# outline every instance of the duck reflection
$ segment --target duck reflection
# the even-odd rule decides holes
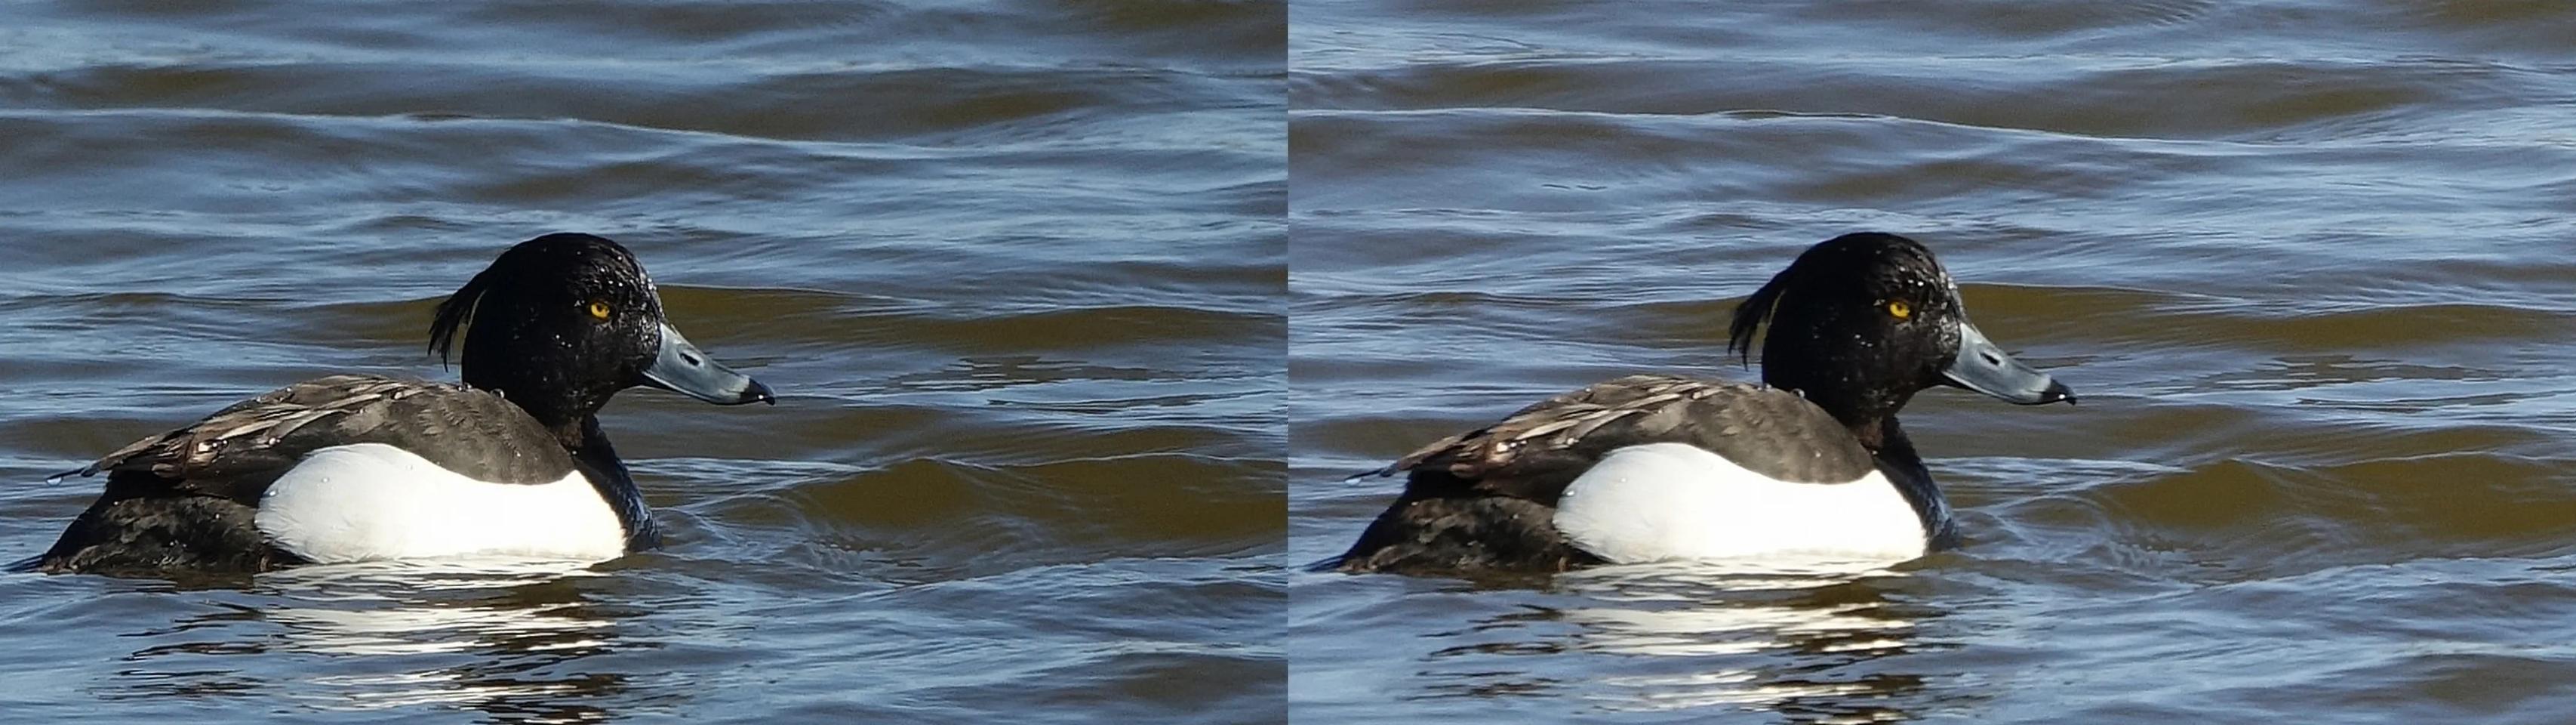
[[[298,702],[316,712],[396,711],[444,707],[484,714],[482,721],[500,723],[591,723],[611,719],[608,703],[627,690],[627,676],[581,660],[621,650],[615,625],[621,615],[589,602],[583,585],[608,580],[577,562],[489,559],[468,561],[392,562],[303,567],[260,575],[220,610],[183,618],[167,629],[134,635],[164,641],[128,656],[135,666],[122,672],[135,695],[263,694]],[[315,657],[312,675],[290,681],[259,681],[222,666],[221,654]]]
[[[1602,567],[1557,575],[1545,588],[1579,604],[1571,607],[1537,607],[1481,621],[1478,630],[1515,630],[1521,642],[1473,647],[1481,655],[1547,653],[1559,661],[1512,677],[1489,671],[1472,696],[1512,694],[1514,683],[1586,698],[1601,710],[1618,712],[1725,711],[1766,714],[1765,721],[1812,723],[1888,722],[1915,719],[1907,705],[1927,701],[1927,677],[1897,670],[1898,656],[1919,649],[1921,623],[1938,613],[1889,598],[1908,578],[1877,563],[1693,562]]]

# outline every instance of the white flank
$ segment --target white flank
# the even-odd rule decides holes
[[[535,485],[488,483],[448,471],[406,450],[383,444],[365,443],[318,449],[278,479],[264,495],[256,517],[258,528],[280,548],[317,563],[475,556],[518,556],[599,561],[623,555],[625,533],[613,510],[577,471],[558,481]]]
[[[1919,517],[1892,484],[1877,470],[1854,482],[1834,484],[1789,483],[1759,475],[1707,450],[1681,443],[1653,443],[1617,449],[1570,484],[1552,521],[1577,547],[1618,564],[1662,560],[1793,556],[1897,562],[1922,556],[1926,538]]]

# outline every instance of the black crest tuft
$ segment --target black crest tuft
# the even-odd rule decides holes
[[[481,297],[489,289],[494,272],[491,267],[479,273],[437,306],[430,332],[428,351],[438,356],[444,365],[451,360],[450,352],[458,332],[467,325]]]
[[[1793,275],[1801,270],[1795,264],[1777,274],[1734,309],[1729,329],[1728,351],[1738,353],[1744,364],[1748,367],[1760,327],[1780,302]]]
[[[430,330],[429,352],[448,362],[459,334],[469,328],[488,293],[507,287],[523,292],[563,287],[568,279],[592,275],[630,278],[638,282],[646,307],[657,316],[661,310],[639,265],[625,248],[601,236],[578,233],[551,233],[515,245],[438,305]]]
[[[1737,353],[1748,367],[1760,328],[1779,311],[1792,288],[1828,295],[1885,292],[1859,288],[1886,285],[1892,279],[1937,286],[1936,281],[1944,279],[1926,247],[1906,237],[1881,232],[1853,232],[1813,245],[1735,308],[1729,327],[1729,352]],[[1856,280],[1861,286],[1848,289],[1814,287],[1815,282],[1838,286],[1841,279]]]

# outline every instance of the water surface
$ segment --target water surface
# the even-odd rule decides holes
[[[1301,1],[1291,35],[1292,253],[1291,561],[1317,561],[1346,547],[1401,483],[1342,478],[1561,390],[1639,370],[1756,377],[1722,353],[1726,313],[1806,245],[1859,228],[1902,232],[1930,243],[1961,281],[1971,315],[1992,338],[2085,394],[2081,407],[2017,408],[1949,389],[1917,397],[1904,420],[1959,513],[1966,548],[1864,575],[1659,566],[1492,580],[1291,574],[1291,703],[1299,718],[1320,722],[2144,722],[2561,722],[2576,717],[2576,653],[2556,636],[2576,619],[2576,323],[2576,140],[2576,7],[2540,2],[1764,3]]]
[[[597,232],[630,245],[659,282],[673,322],[706,350],[776,388],[780,405],[718,408],[654,390],[629,391],[602,415],[666,531],[667,547],[575,572],[334,566],[258,578],[166,581],[31,575],[0,576],[0,712],[23,721],[686,722],[1264,722],[1282,719],[1284,149],[1281,2],[905,2],[856,3],[11,3],[0,18],[0,401],[0,555],[37,553],[96,492],[95,479],[43,484],[46,475],[286,382],[340,370],[453,378],[423,351],[431,307],[510,244],[549,231]]]

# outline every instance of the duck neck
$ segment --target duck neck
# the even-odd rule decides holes
[[[595,416],[583,416],[577,427],[577,441],[567,444],[567,448],[585,477],[616,514],[626,535],[626,549],[630,552],[658,548],[658,534],[646,504],[627,469],[600,427]]]
[[[1945,498],[1895,417],[1889,416],[1852,426],[1852,432],[1872,454],[1878,468],[1916,512],[1925,532],[1928,550],[1941,550],[1956,547],[1958,539]]]
[[[584,376],[546,365],[505,365],[507,345],[486,338],[480,327],[465,342],[465,353],[461,359],[460,378],[466,386],[495,393],[516,405],[549,430],[570,450],[580,445],[585,424],[595,427],[594,416],[619,389],[615,387],[584,383]]]

